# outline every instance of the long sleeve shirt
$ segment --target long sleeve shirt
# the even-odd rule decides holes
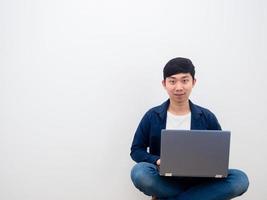
[[[169,99],[162,104],[158,106],[153,108],[146,112],[138,126],[134,136],[131,148],[131,152],[130,154],[133,160],[137,162],[144,162],[155,163],[160,157],[160,148],[161,130],[166,128],[167,111],[170,103]],[[212,112],[207,109],[194,104],[190,100],[189,103],[191,114],[191,130],[221,130],[221,127],[216,117]]]

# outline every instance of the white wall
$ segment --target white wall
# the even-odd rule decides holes
[[[161,86],[162,68],[169,59],[178,56],[190,57],[196,66],[197,85],[192,95],[193,101],[212,110],[218,117],[224,129],[232,130],[231,167],[243,169],[248,173],[251,183],[249,190],[240,200],[263,199],[267,196],[265,187],[267,172],[266,150],[267,134],[266,94],[267,32],[267,3],[263,0],[237,0],[213,1],[209,0],[195,1],[186,0],[182,1],[137,0],[133,1],[119,0],[78,0],[74,1],[64,0],[0,0],[0,178],[0,200],[41,200],[130,199],[149,199],[134,188],[129,177],[129,171],[134,163],[129,156],[129,149],[136,126],[146,110],[161,103],[167,96]]]

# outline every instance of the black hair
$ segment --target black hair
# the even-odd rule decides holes
[[[194,81],[195,72],[195,68],[191,60],[186,58],[178,57],[173,59],[172,59],[169,61],[168,61],[163,70],[163,75],[164,81],[166,78],[179,73],[190,73]]]

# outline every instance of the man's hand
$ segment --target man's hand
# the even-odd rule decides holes
[[[157,166],[160,166],[160,160],[159,158],[156,162]]]

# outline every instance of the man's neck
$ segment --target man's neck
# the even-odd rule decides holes
[[[171,113],[175,115],[185,115],[189,113],[190,111],[189,100],[185,102],[181,102],[181,103],[174,102],[170,100],[170,104],[168,110]]]

